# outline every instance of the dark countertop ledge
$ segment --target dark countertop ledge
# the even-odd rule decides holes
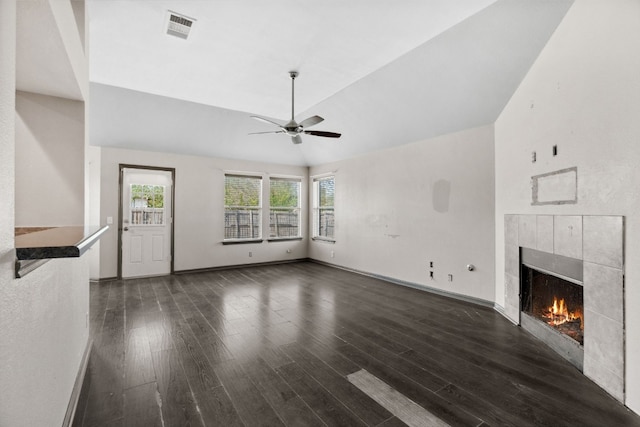
[[[100,237],[110,226],[66,226],[64,227],[58,227],[17,236],[15,238],[16,256],[18,260],[32,260],[75,257],[79,257],[87,251]]]

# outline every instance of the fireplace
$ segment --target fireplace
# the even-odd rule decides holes
[[[581,345],[584,345],[584,328],[583,287],[580,285],[551,274],[546,273],[523,265],[522,270],[522,288],[521,293],[522,311],[559,332],[571,338]]]
[[[538,338],[551,347],[581,370],[583,369],[584,315],[582,276],[583,262],[579,260],[526,248],[521,249],[520,286],[521,325]]]
[[[624,402],[625,376],[624,271],[624,216],[555,215],[530,215],[507,214],[505,218],[505,274],[504,315],[556,351],[619,401]],[[553,314],[553,296],[556,297],[556,315]],[[567,313],[560,312],[561,305],[567,308]],[[582,310],[578,307],[582,294]],[[563,289],[558,291],[556,280]],[[555,326],[547,324],[554,319]]]

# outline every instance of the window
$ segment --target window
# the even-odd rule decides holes
[[[301,179],[270,178],[270,230],[269,237],[274,239],[281,238],[300,238],[300,197]]]
[[[161,185],[152,185],[130,184],[130,224],[135,225],[164,225],[164,200],[165,186]]]
[[[330,176],[313,180],[314,201],[313,230],[314,238],[334,241],[334,230],[335,226],[334,213],[335,183],[334,176]]]
[[[261,177],[236,175],[225,175],[225,232],[224,236],[225,240],[253,240],[261,238],[261,193],[262,181]]]

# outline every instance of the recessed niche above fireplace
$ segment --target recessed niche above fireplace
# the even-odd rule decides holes
[[[625,365],[624,342],[624,260],[623,256],[624,216],[534,215],[505,215],[505,298],[504,315],[538,337],[580,369],[588,377],[618,400],[624,403]],[[528,288],[527,280],[544,283],[541,296],[535,296],[536,291]],[[548,290],[545,286],[564,282],[560,290]],[[580,292],[574,286],[579,286],[582,294],[582,309],[577,308]],[[556,298],[556,313],[552,314],[554,293]],[[563,304],[567,313],[557,313]],[[560,325],[549,325],[550,320]]]
[[[577,166],[532,177],[532,205],[548,205],[553,204],[557,205],[568,204],[577,204]]]

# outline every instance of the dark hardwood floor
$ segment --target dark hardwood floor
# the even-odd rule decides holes
[[[450,426],[640,426],[640,418],[621,405],[547,347],[491,309],[451,299],[310,262],[245,268],[144,279],[91,284],[91,333],[94,345],[74,426],[367,426],[391,427],[405,425],[398,416],[376,402],[346,378],[363,369]]]

